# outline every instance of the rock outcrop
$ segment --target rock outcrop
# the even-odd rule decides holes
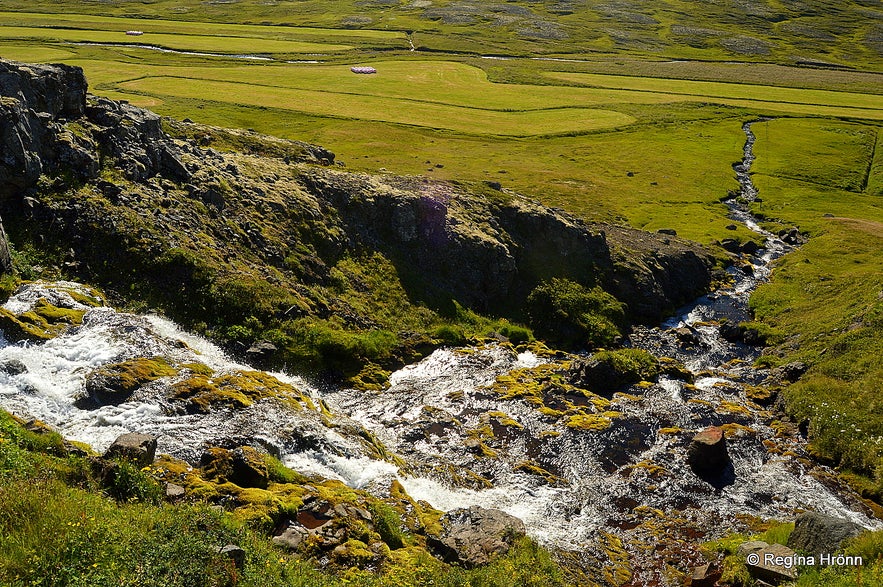
[[[152,464],[155,458],[157,445],[157,439],[151,435],[136,433],[128,433],[120,436],[113,442],[104,455],[105,459],[120,458],[130,461],[140,468]]]
[[[459,563],[467,567],[473,567],[486,564],[498,556],[506,553],[517,538],[525,535],[525,527],[522,521],[515,517],[498,510],[474,506],[453,510],[445,514],[441,519],[442,530],[438,536],[429,537],[427,543],[446,560]]]
[[[340,262],[380,255],[411,301],[443,313],[459,306],[524,322],[526,298],[539,283],[562,277],[587,288],[602,287],[624,302],[627,319],[650,323],[709,288],[713,259],[703,248],[668,235],[587,223],[513,193],[417,178],[355,174],[329,168],[335,156],[322,148],[251,133],[170,121],[130,104],[88,96],[81,69],[61,66],[30,66],[2,60],[0,124],[0,214],[17,232],[55,251],[67,251],[62,263],[88,281],[119,291],[138,291],[185,325],[216,323],[224,328],[241,324],[242,346],[233,349],[266,367],[292,362],[283,341],[254,346],[268,330],[284,331],[286,322],[306,317],[318,320],[334,317],[345,331],[378,329],[374,314],[340,296],[340,287],[367,290],[362,279],[337,269]],[[427,334],[402,332],[402,346],[423,344]],[[242,324],[250,316],[266,330]]]
[[[848,520],[834,517],[814,512],[804,512],[796,517],[794,529],[788,540],[788,546],[796,551],[810,555],[817,556],[824,554],[836,554],[844,541],[857,535],[863,530],[860,526]]]

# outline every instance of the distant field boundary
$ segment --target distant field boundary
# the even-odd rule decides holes
[[[855,116],[859,118],[883,119],[883,96],[879,95],[827,90],[788,88],[765,85],[756,85],[740,83],[715,82],[583,73],[561,72],[545,72],[544,77],[591,87],[677,95],[694,98],[721,100],[730,105],[751,107],[755,105],[764,108],[781,108],[801,114],[814,114],[834,116]]]

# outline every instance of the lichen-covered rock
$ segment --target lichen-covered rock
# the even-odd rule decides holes
[[[441,532],[437,535],[428,537],[427,544],[446,560],[459,563],[469,567],[485,565],[493,560],[498,556],[506,553],[517,538],[524,536],[526,531],[523,522],[517,518],[499,510],[482,508],[478,506],[453,510],[441,517]]]
[[[116,405],[125,401],[138,389],[144,385],[159,378],[176,375],[178,371],[162,358],[158,357],[149,358],[139,357],[122,362],[102,366],[95,370],[87,376],[85,388],[88,395],[96,404],[101,405],[109,404]]]
[[[109,459],[119,458],[127,460],[140,467],[147,466],[154,462],[157,445],[157,441],[155,437],[150,435],[137,433],[128,433],[120,436],[114,441],[105,453],[104,458]]]
[[[59,307],[44,299],[39,299],[30,310],[16,314],[4,308],[0,308],[0,330],[9,341],[18,341],[41,342],[53,338],[71,326],[82,324],[85,310],[79,309]]]

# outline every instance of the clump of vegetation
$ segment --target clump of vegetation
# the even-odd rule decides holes
[[[620,338],[625,324],[625,314],[623,304],[599,287],[589,288],[567,279],[555,278],[537,286],[527,298],[527,312],[533,329],[541,336],[560,345],[570,348],[594,348],[610,346]]]

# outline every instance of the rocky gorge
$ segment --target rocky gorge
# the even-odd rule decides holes
[[[720,255],[670,235],[588,223],[490,184],[462,185],[417,178],[347,173],[324,148],[254,134],[163,119],[148,111],[90,95],[77,68],[0,62],[0,210],[12,249],[7,266],[36,281],[13,286],[0,314],[3,405],[35,433],[53,434],[33,417],[106,456],[92,456],[100,478],[117,479],[113,463],[132,432],[149,435],[144,465],[169,500],[210,502],[271,535],[277,546],[326,567],[376,569],[401,563],[404,552],[420,550],[467,567],[486,565],[526,534],[554,550],[577,584],[678,584],[711,564],[693,585],[712,584],[724,557],[702,551],[699,543],[813,510],[865,529],[879,527],[872,508],[807,454],[800,427],[775,410],[779,382],[800,376],[800,365],[760,370],[751,364],[760,351],[737,325],[747,318],[746,297],[788,245],[769,233],[763,248],[737,251],[739,265],[724,272]],[[554,341],[586,336],[593,354],[554,350],[524,333],[523,322]],[[750,125],[741,197],[749,197]],[[745,207],[733,200],[734,216],[750,223]],[[112,309],[163,311],[167,318]],[[584,303],[576,313],[560,300]],[[215,341],[188,333],[168,318]]]

